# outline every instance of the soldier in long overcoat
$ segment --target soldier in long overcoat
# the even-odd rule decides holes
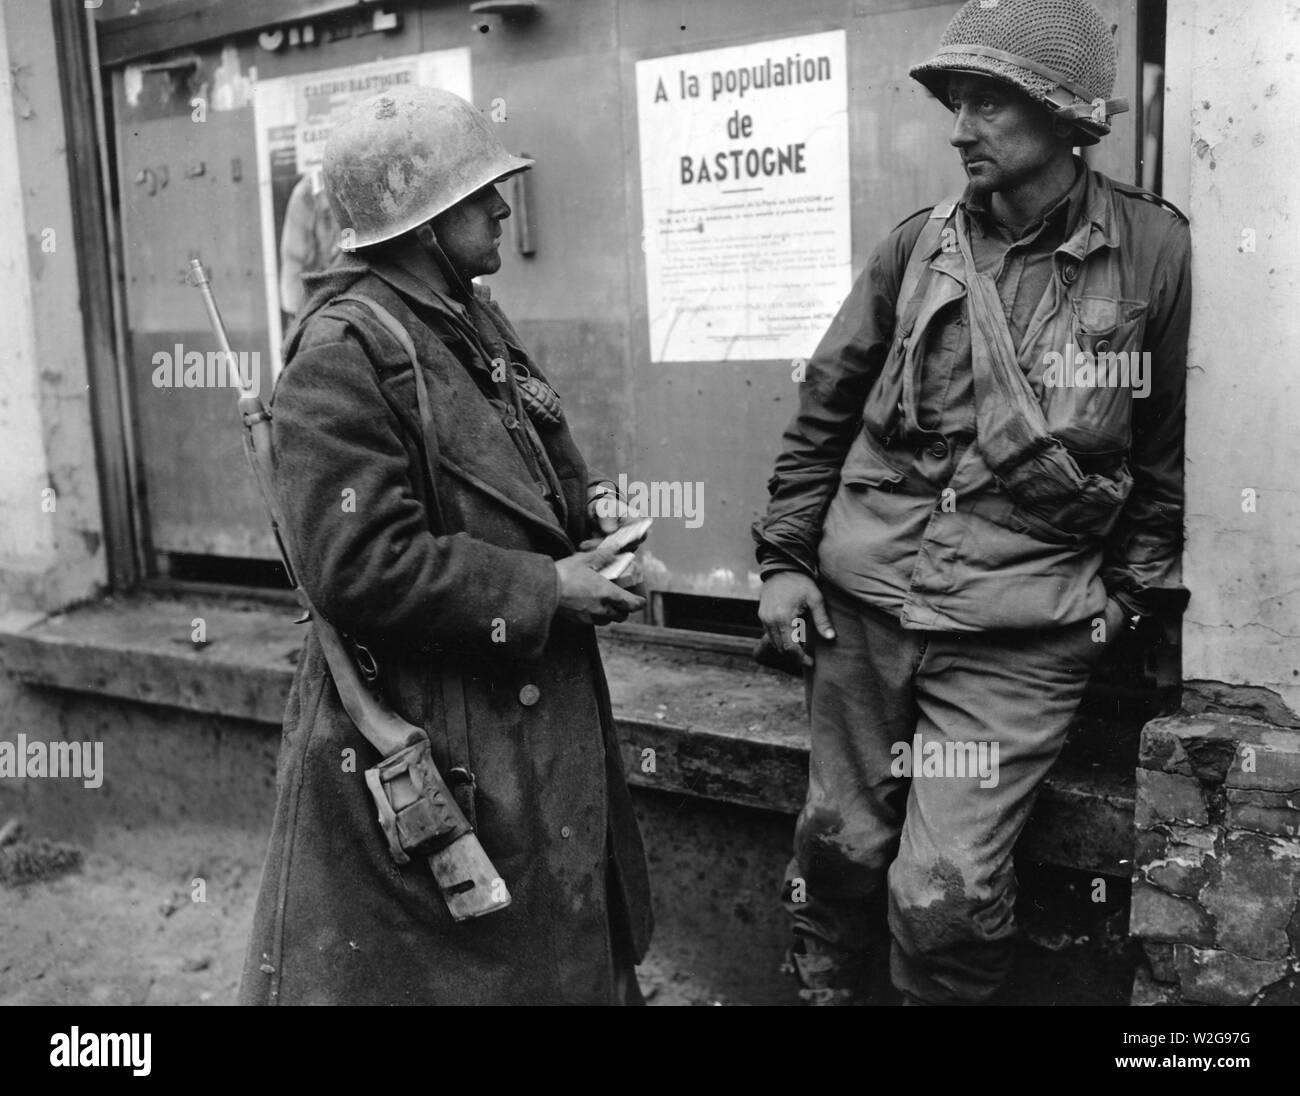
[[[306,640],[289,699],[278,771],[276,812],[240,994],[245,1003],[640,1003],[633,966],[644,954],[652,925],[644,854],[626,783],[592,623],[624,618],[644,601],[596,573],[605,560],[589,541],[621,518],[592,510],[607,486],[588,470],[570,435],[561,404],[503,314],[470,279],[497,270],[501,223],[511,212],[493,184],[533,163],[507,154],[478,110],[450,93],[414,87],[369,98],[333,133],[323,175],[347,251],[330,269],[308,278],[309,298],[289,335],[272,405],[274,484],[302,585],[316,609],[378,669],[373,686],[407,720],[427,731],[439,770],[473,774],[466,805],[480,841],[513,897],[510,907],[473,920],[453,922],[424,858],[393,862],[363,775],[379,757],[343,710],[314,629]],[[399,322],[412,342],[425,384],[429,419],[422,422],[415,373],[401,342],[364,303],[338,297],[368,297]]]

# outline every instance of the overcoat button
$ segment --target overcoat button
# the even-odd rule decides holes
[[[567,839],[571,836],[571,829],[567,825],[562,827],[560,831],[562,838]]]
[[[1070,263],[1065,265],[1062,271],[1062,278],[1067,285],[1072,284],[1076,279],[1078,271],[1078,267],[1074,263]]]
[[[1096,343],[1095,350],[1099,353],[1104,353],[1110,350],[1111,344],[1110,340],[1102,339]]]
[[[929,454],[937,459],[943,459],[949,454],[949,447],[947,443],[943,441],[938,441],[929,446]]]
[[[520,690],[518,698],[521,704],[528,706],[532,706],[536,704],[540,697],[540,690],[535,684],[527,684]]]

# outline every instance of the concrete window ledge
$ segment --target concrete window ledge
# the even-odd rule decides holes
[[[0,620],[0,667],[25,684],[280,726],[305,626],[292,623],[298,611],[288,605],[205,597],[143,596],[107,599],[51,617],[11,616]],[[739,806],[793,814],[802,807],[807,777],[808,751],[802,687],[795,680],[752,664],[736,642],[731,653],[703,650],[697,637],[618,627],[601,630],[601,645],[630,784]],[[1020,849],[1028,859],[1115,876],[1131,874],[1137,736],[1108,726],[1080,724],[1037,804]],[[201,619],[206,642],[199,646],[192,638]]]

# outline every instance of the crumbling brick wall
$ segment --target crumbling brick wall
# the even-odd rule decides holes
[[[1147,962],[1135,979],[1133,1004],[1207,1004],[1300,1003],[1300,731],[1222,713],[1171,716],[1148,723],[1142,733],[1136,797],[1136,836],[1130,932],[1141,943]]]

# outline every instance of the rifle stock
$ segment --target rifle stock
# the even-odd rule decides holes
[[[220,348],[241,384],[239,402],[245,452],[268,514],[282,559],[301,606],[311,618],[343,709],[362,734],[385,760],[428,741],[425,731],[404,719],[366,687],[338,631],[315,611],[299,582],[272,485],[270,413],[257,394],[251,377],[242,377],[201,260],[190,261],[191,280],[199,289]],[[408,862],[397,833],[426,822],[437,823],[439,833],[456,833],[449,842],[425,856],[453,920],[461,921],[504,909],[512,902],[509,893],[432,759],[410,766],[416,778],[403,766],[396,775],[373,777],[384,765],[365,774],[380,807],[381,821],[395,861]],[[401,815],[417,820],[403,825]],[[386,794],[389,810],[378,799]]]

